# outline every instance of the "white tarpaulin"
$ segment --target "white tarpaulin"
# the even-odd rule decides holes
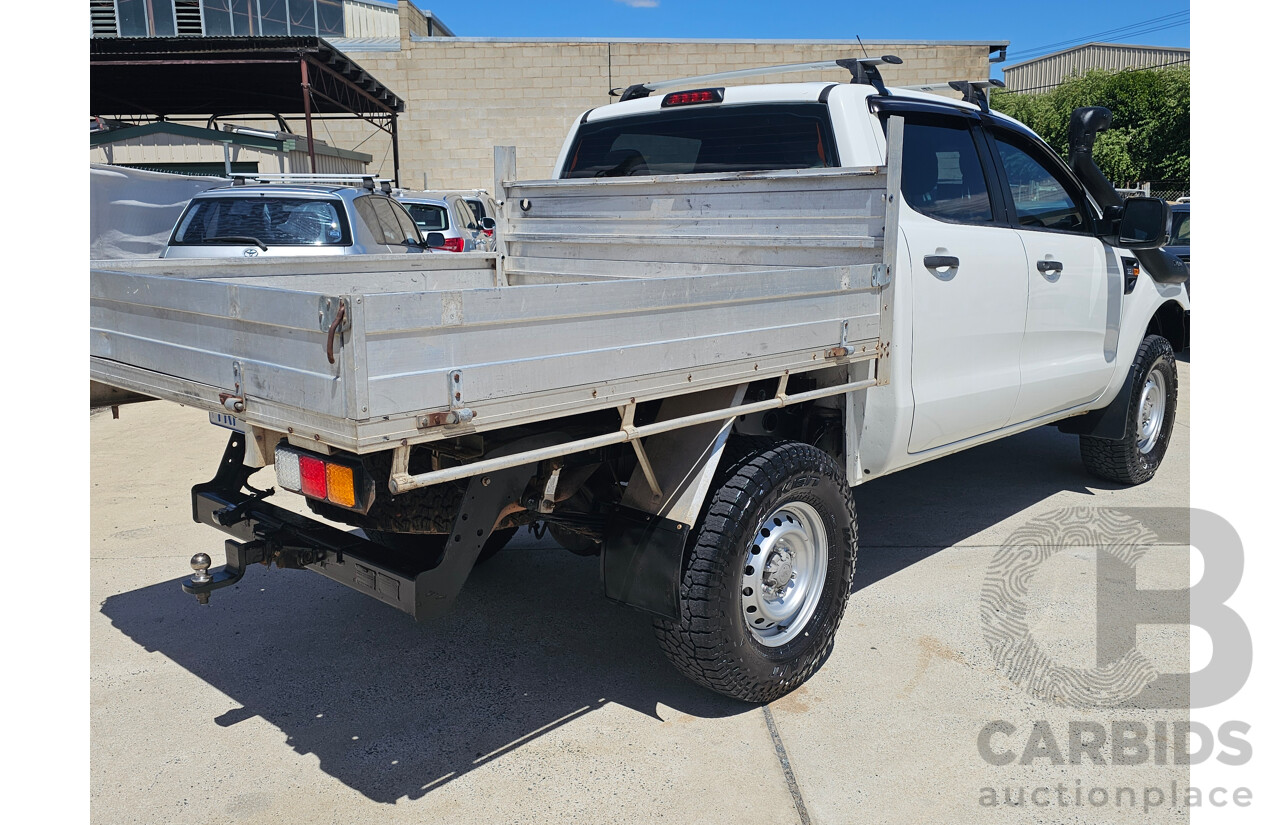
[[[91,164],[90,245],[90,260],[149,257],[158,257],[183,209],[194,195],[209,188],[230,183],[229,179],[220,177],[176,175],[102,164]]]

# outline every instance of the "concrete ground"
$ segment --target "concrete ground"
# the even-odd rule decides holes
[[[1189,363],[1180,362],[1181,392],[1175,436],[1158,476],[1148,484],[1123,490],[1085,475],[1074,438],[1045,427],[870,483],[857,491],[862,537],[854,591],[831,657],[806,685],[767,708],[742,705],[683,680],[659,652],[644,616],[601,597],[596,559],[580,558],[522,532],[508,550],[474,573],[450,616],[418,624],[392,609],[310,572],[254,569],[202,609],[178,587],[194,551],[221,557],[222,534],[190,521],[189,486],[209,479],[226,440],[202,412],[161,402],[92,415],[91,804],[95,823],[618,822],[730,823],[1073,822],[1186,822],[1185,803],[1142,810],[1144,788],[1185,793],[1189,770],[1150,757],[1133,766],[1069,764],[1069,723],[1139,722],[1161,744],[1158,724],[1186,720],[1186,710],[1073,709],[1037,699],[1003,675],[985,642],[979,614],[988,565],[1003,542],[1034,519],[1070,507],[1188,507]],[[1028,623],[1043,648],[1064,664],[1086,669],[1094,664],[1094,555],[1074,543],[1042,566],[1030,586]],[[1021,754],[1037,721],[1046,721],[1066,764],[1046,756],[997,768],[979,755],[979,730],[1001,719],[1016,730],[992,739],[994,749]],[[1187,629],[1149,624],[1138,629],[1138,645],[1162,672],[1189,671]],[[1154,549],[1137,568],[1141,588],[1184,588],[1190,574],[1186,550]]]

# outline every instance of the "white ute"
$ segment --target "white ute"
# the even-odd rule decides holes
[[[230,534],[223,567],[198,552],[183,588],[204,602],[255,562],[320,572],[420,619],[447,610],[474,564],[496,553],[520,525],[545,530],[574,553],[599,556],[605,595],[651,613],[661,647],[683,673],[711,689],[750,702],[770,701],[804,682],[828,654],[852,587],[857,532],[852,489],[885,474],[1048,423],[1079,436],[1086,469],[1113,482],[1140,484],[1155,474],[1171,438],[1178,386],[1175,353],[1186,346],[1186,267],[1159,249],[1167,239],[1169,207],[1148,197],[1122,200],[1090,160],[1094,137],[1110,123],[1105,108],[1076,110],[1069,164],[1020,123],[988,110],[982,82],[952,84],[966,100],[883,86],[877,68],[887,58],[782,67],[631,86],[619,102],[586,112],[566,139],[553,180],[516,182],[514,152],[496,150],[497,252],[224,263],[181,261],[98,262],[92,270],[91,393],[98,404],[157,397],[206,409],[233,432],[215,478],[192,489],[194,518]],[[840,65],[853,82],[723,86],[726,78]],[[279,487],[303,495],[323,522],[274,506],[248,478],[272,463]]]

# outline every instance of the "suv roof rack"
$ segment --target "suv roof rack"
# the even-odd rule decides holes
[[[234,186],[246,185],[250,181],[265,183],[278,183],[304,185],[320,185],[361,187],[371,191],[378,189],[389,194],[393,185],[392,180],[369,175],[352,174],[294,173],[240,173],[232,176]]]
[[[984,112],[990,112],[989,101],[985,90],[989,88],[1005,88],[1005,81],[993,78],[989,78],[985,80],[954,80],[937,83],[907,86],[902,88],[912,90],[932,93],[949,89],[963,93],[963,101],[976,105]]]
[[[834,60],[787,64],[736,70],[632,85],[621,91],[614,89],[610,90],[610,96],[619,96],[619,102],[647,97],[652,93],[661,89],[699,85],[723,80],[835,68],[843,68],[851,72],[851,83],[874,86],[881,94],[889,94],[876,67],[883,64],[901,65],[902,59],[892,54],[879,57],[847,58]]]

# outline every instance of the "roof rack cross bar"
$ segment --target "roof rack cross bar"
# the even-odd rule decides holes
[[[904,88],[916,91],[934,93],[950,89],[962,93],[964,101],[977,106],[985,113],[990,111],[989,101],[986,92],[987,88],[1005,88],[1005,82],[995,78],[989,78],[985,80],[955,80],[936,83],[909,86]]]
[[[652,93],[663,89],[704,85],[725,80],[798,72],[840,68],[851,71],[851,83],[874,86],[881,94],[889,94],[876,67],[883,64],[899,65],[904,61],[895,55],[886,55],[877,58],[867,57],[797,63],[744,69],[629,85],[625,90],[611,89],[610,96],[619,96],[619,102],[647,97]]]

